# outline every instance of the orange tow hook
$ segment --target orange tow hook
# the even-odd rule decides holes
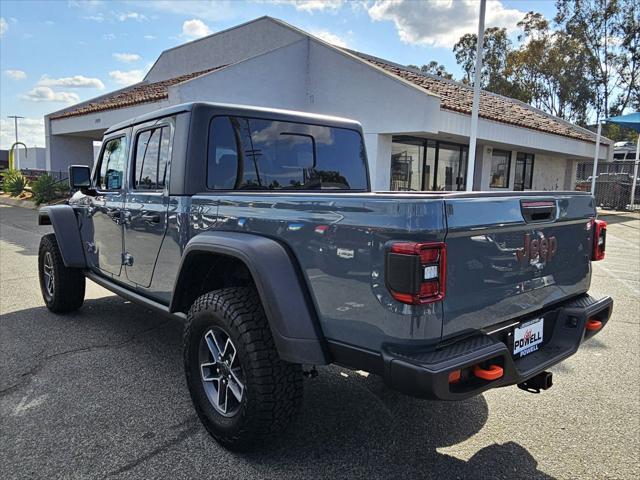
[[[490,368],[485,369],[476,364],[473,371],[475,376],[482,379],[486,380],[491,381],[501,378],[503,375],[503,368],[497,365],[492,365],[488,367]]]
[[[596,319],[588,319],[586,325],[586,329],[592,331],[597,331],[601,329],[602,327],[602,322]]]

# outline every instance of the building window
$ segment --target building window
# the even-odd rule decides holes
[[[511,152],[507,151],[494,149],[492,154],[491,173],[491,177],[490,188],[508,188],[509,186],[510,167],[511,159]]]
[[[534,155],[520,152],[517,154],[514,189],[520,191],[532,188],[532,183],[534,159]]]
[[[468,146],[441,142],[418,137],[404,136],[394,136],[392,145],[391,166],[391,190],[400,191],[459,191],[465,189],[465,178],[467,167]]]

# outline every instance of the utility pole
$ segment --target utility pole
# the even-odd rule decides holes
[[[8,118],[13,118],[14,120],[15,136],[15,141],[17,144],[18,140],[18,119],[22,119],[25,117],[14,115],[12,116],[8,116]],[[15,149],[16,158],[16,162],[15,163],[14,168],[18,169],[19,165],[20,165],[19,158],[19,147]]]
[[[485,23],[486,0],[481,0],[480,5],[479,23],[478,28],[476,57],[474,83],[474,90],[472,111],[468,160],[466,183],[466,191],[473,191],[473,185],[475,165],[477,134],[479,109],[481,74],[483,59],[483,50]]]

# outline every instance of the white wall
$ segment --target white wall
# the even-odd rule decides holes
[[[364,138],[367,152],[371,185],[372,190],[379,191],[389,190],[390,186],[392,145],[392,135],[372,134],[365,133]]]
[[[66,172],[70,165],[84,165],[93,166],[93,140],[88,138],[76,137],[68,135],[54,135],[47,138],[47,151],[49,155],[47,163],[46,169],[50,171],[61,171]]]
[[[19,150],[19,155],[17,168],[22,169],[31,169],[46,170],[46,149],[42,147],[28,147],[25,157],[25,150],[21,148]],[[14,150],[14,154],[18,149]]]
[[[528,149],[543,150],[549,153],[560,153],[574,158],[581,157],[585,160],[593,159],[595,151],[595,143],[588,142],[550,134],[480,118],[478,125],[478,140]],[[470,116],[454,112],[443,110],[438,117],[438,128],[442,133],[462,136],[468,138],[470,134]],[[606,159],[613,155],[612,146],[605,144],[600,144],[600,159]]]
[[[545,155],[536,155],[534,162],[534,169],[532,186],[533,190],[565,190],[565,181],[567,170],[567,160],[561,157],[556,157]]]
[[[163,52],[145,78],[146,81],[154,82],[179,76],[188,73],[205,70],[213,67],[231,64],[283,46],[301,39],[302,35],[272,19],[264,17],[256,20],[180,46]]]
[[[361,122],[365,133],[395,133],[408,132],[437,133],[440,108],[440,99],[402,80],[391,77],[369,64],[337,51],[319,42],[309,41],[309,64],[308,109],[313,112],[348,117]]]
[[[281,48],[266,55],[261,55],[169,88],[169,103],[174,104],[193,101],[203,101],[244,104],[258,106],[304,110],[305,98],[307,43],[304,39],[293,44]]]
[[[292,44],[169,88],[169,100],[171,104],[193,101],[206,101],[243,104],[299,110],[356,119],[363,125],[373,188],[388,191],[390,184],[391,136],[384,132],[435,132],[439,107],[439,98],[427,95],[402,81],[396,80],[377,70],[373,69],[348,55],[343,55],[314,40],[303,39]]]

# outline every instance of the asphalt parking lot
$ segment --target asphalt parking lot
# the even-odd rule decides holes
[[[3,478],[214,478],[237,479],[268,478],[514,478],[540,479],[559,478],[638,479],[640,470],[640,216],[628,214],[602,217],[609,221],[607,259],[594,265],[592,294],[614,296],[614,314],[605,331],[586,344],[577,355],[553,369],[555,387],[537,396],[512,387],[492,391],[462,403],[442,403],[416,400],[388,390],[378,378],[335,367],[321,368],[319,378],[305,380],[305,400],[301,415],[284,436],[248,454],[230,454],[212,441],[194,414],[183,376],[180,323],[161,318],[89,282],[85,306],[76,314],[58,317],[45,310],[39,292],[36,266],[39,238],[49,227],[36,227],[36,211],[0,205],[0,471]]]

